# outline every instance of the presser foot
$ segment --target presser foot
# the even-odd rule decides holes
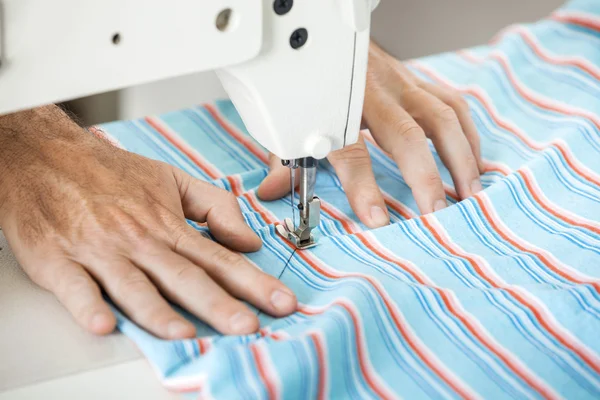
[[[317,161],[310,157],[300,159],[281,161],[290,168],[290,179],[291,187],[290,202],[294,219],[286,218],[283,223],[277,226],[276,229],[279,234],[293,243],[297,249],[306,249],[314,246],[317,244],[311,231],[319,226],[320,212],[321,203],[319,198],[314,195],[314,189],[316,181]],[[297,227],[295,223],[295,215],[296,211],[294,191],[295,189],[295,170],[300,169],[299,192],[300,202],[297,206],[300,216],[300,222]]]
[[[318,225],[318,218],[316,224],[312,220],[310,225],[306,223],[307,221],[302,219],[299,227],[295,228],[291,218],[286,218],[282,224],[276,226],[276,229],[279,234],[293,243],[296,248],[300,250],[311,248],[317,245],[311,230]],[[317,197],[313,201],[313,208],[320,208],[320,202]]]
[[[276,226],[276,230],[281,236],[292,242],[297,249],[302,250],[310,248],[316,246],[317,244],[312,234],[307,232],[299,227],[298,229],[294,229],[293,223],[290,218],[286,218],[282,224]]]

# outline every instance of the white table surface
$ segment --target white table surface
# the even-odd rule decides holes
[[[79,327],[51,294],[36,286],[22,271],[11,252],[0,230],[0,400],[17,399],[133,399],[137,398],[152,399],[171,399],[177,397],[163,388],[146,361],[131,341],[119,333],[98,337],[87,333]]]

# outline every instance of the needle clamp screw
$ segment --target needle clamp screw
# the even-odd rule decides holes
[[[290,37],[290,44],[293,49],[298,49],[305,45],[308,39],[308,31],[304,28],[299,28],[294,31]]]
[[[293,5],[293,0],[275,0],[273,4],[273,8],[276,14],[281,16],[286,14],[292,9]]]

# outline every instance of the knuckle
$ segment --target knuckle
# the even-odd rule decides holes
[[[179,252],[183,249],[189,244],[190,240],[190,235],[186,227],[176,226],[171,229],[170,239],[172,243],[172,248],[175,252]]]
[[[62,286],[60,290],[65,294],[74,293],[80,293],[84,291],[89,290],[89,280],[83,275],[78,274],[69,277],[63,281]]]
[[[348,146],[341,150],[334,152],[332,155],[334,162],[340,162],[345,164],[349,164],[354,166],[369,165],[370,163],[370,156],[366,148],[361,144],[357,143],[352,145]]]
[[[437,189],[442,186],[442,181],[440,176],[437,171],[427,171],[420,174],[406,176],[406,181],[408,185],[411,189],[419,189],[427,191],[431,191]]]
[[[459,112],[466,112],[470,109],[468,103],[463,96],[459,93],[453,93],[450,98],[449,103],[450,106],[454,109]]]
[[[215,272],[219,274],[219,275],[224,274],[231,268],[239,267],[243,266],[244,262],[241,256],[228,250],[225,248],[219,248],[213,255],[213,260],[215,261],[215,265],[217,269]]]
[[[428,144],[427,139],[422,129],[416,124],[412,124],[411,126],[407,127],[408,128],[399,135],[403,142],[402,145],[403,148],[402,151],[413,151],[422,152],[423,150],[428,148]]]
[[[375,82],[377,82],[379,75],[378,70],[377,70],[373,67],[372,63],[369,68],[368,66],[366,77],[367,87],[369,89],[373,89],[373,86],[376,86]]]
[[[136,271],[128,273],[119,280],[117,286],[116,290],[117,296],[121,298],[125,298],[133,294],[143,292],[153,288],[149,282],[140,271]]]
[[[424,133],[420,126],[415,122],[411,120],[400,120],[395,122],[392,126],[395,132],[402,137],[408,140],[413,140],[417,138],[425,138]]]
[[[186,265],[180,268],[179,268],[176,274],[176,278],[179,283],[187,283],[195,281],[199,276],[203,275],[202,271],[197,266],[193,265]]]
[[[478,163],[474,155],[472,154],[470,154],[466,157],[465,162],[466,164],[469,169],[473,171],[477,171],[479,170]]]
[[[440,123],[445,125],[450,124],[454,124],[458,123],[458,119],[456,114],[453,108],[445,104],[442,104],[433,110],[436,120]]]
[[[420,179],[421,184],[425,187],[428,188],[436,188],[442,186],[442,181],[440,176],[438,172],[436,171],[431,171],[424,174],[423,175]]]

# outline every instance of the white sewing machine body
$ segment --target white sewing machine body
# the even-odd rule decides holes
[[[191,0],[164,1],[158,0],[2,0],[1,4],[0,31],[0,114],[206,70],[218,70],[218,75],[252,135],[268,150],[285,159],[295,159],[310,156],[322,159],[329,151],[357,141],[364,94],[371,10],[378,0]],[[294,48],[293,39],[305,40],[301,47]],[[201,87],[189,87],[191,91],[202,91]],[[298,36],[297,30],[302,30],[307,34]]]

